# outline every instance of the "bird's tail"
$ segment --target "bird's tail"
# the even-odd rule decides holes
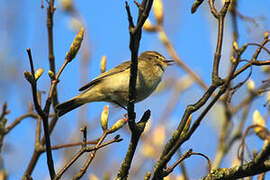
[[[84,104],[83,101],[80,100],[80,98],[76,97],[73,98],[63,103],[57,105],[56,108],[56,112],[58,116],[59,117],[76,108]]]

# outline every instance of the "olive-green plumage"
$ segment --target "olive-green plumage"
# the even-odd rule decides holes
[[[84,86],[79,89],[79,91],[85,91],[80,94],[65,102],[56,106],[58,116],[61,116],[70,111],[86,103],[92,102],[103,101],[113,103],[123,107],[127,106],[128,102],[128,93],[129,87],[130,69],[131,61],[127,61],[106,72],[103,73]],[[138,58],[138,71],[136,85],[136,102],[141,101],[149,96],[156,88],[161,80],[163,74],[166,68],[171,61],[166,59],[160,54],[154,51],[144,51]]]

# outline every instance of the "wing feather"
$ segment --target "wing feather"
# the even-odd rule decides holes
[[[96,78],[91,81],[79,89],[79,91],[83,91],[91,87],[100,82],[107,77],[112,75],[118,73],[122,72],[130,68],[130,63],[132,62],[128,61],[126,62],[125,62],[108,71],[103,73]]]

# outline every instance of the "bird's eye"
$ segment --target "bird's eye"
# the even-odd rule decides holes
[[[159,56],[155,56],[156,59],[159,59]]]

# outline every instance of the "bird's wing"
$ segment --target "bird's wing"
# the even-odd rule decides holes
[[[126,61],[128,62],[125,62],[108,71],[103,73],[96,78],[91,81],[79,89],[79,91],[81,91],[85,90],[94,85],[98,83],[104,79],[105,78],[114,74],[122,72],[130,68],[131,61],[130,63],[130,61]]]

